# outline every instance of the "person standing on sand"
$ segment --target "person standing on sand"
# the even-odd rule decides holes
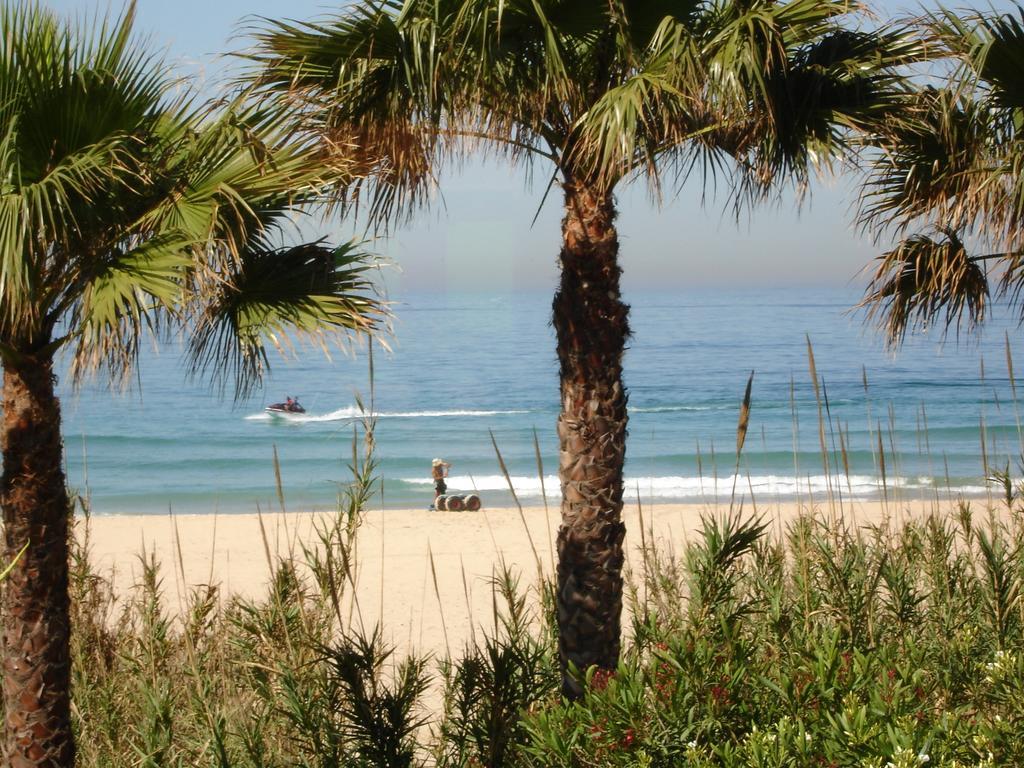
[[[435,500],[448,489],[444,480],[448,475],[451,464],[440,458],[434,458],[432,462],[432,475],[435,487]]]

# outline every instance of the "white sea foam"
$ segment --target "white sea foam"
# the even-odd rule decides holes
[[[435,418],[458,417],[484,417],[489,416],[526,414],[528,410],[466,410],[403,411],[397,412],[378,412],[374,414],[378,419],[399,418]],[[285,418],[288,422],[303,423],[328,422],[360,419],[371,414],[355,406],[349,406],[322,414],[313,414],[308,412],[303,414],[288,414]],[[245,420],[263,421],[278,417],[266,412],[246,416]]]
[[[733,492],[734,482],[737,494],[749,494],[752,490],[755,496],[778,496],[789,497],[827,494],[830,488],[836,493],[856,497],[871,497],[880,495],[883,490],[881,478],[868,475],[832,476],[827,478],[823,475],[800,477],[780,475],[757,475],[736,477],[728,475],[717,477],[680,476],[628,477],[624,481],[626,499],[636,499],[638,487],[641,499],[690,499],[699,500],[727,497]],[[508,491],[508,483],[503,475],[485,475],[481,476],[453,475],[447,479],[448,486],[459,491]],[[542,484],[537,476],[510,476],[517,495],[523,498],[540,498]],[[922,490],[936,487],[928,477],[907,478],[888,477],[885,482],[888,489]],[[548,474],[544,479],[544,490],[550,498],[561,495],[558,476]],[[971,494],[985,492],[984,486],[966,485],[955,487],[951,490]],[[402,482],[412,485],[432,485],[431,478],[402,478]]]
[[[446,483],[451,488],[465,491],[472,490],[484,491],[489,490],[508,490],[508,483],[503,475],[484,475],[480,476],[458,475],[452,475],[447,478]],[[511,476],[512,483],[517,494],[525,496],[541,496],[541,484],[538,476]],[[544,489],[548,495],[557,495],[559,491],[559,481],[557,476],[549,475],[544,478]],[[401,481],[413,485],[433,485],[433,480],[428,476],[424,478],[402,478]]]

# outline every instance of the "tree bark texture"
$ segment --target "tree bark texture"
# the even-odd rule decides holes
[[[29,544],[3,586],[3,641],[4,765],[13,768],[70,768],[74,762],[74,747],[70,716],[70,690],[68,556],[69,501],[63,474],[60,406],[55,394],[51,360],[24,356],[19,363],[5,366],[3,378],[3,421],[0,448],[4,457],[0,492],[4,526],[4,565]]]
[[[565,217],[562,224],[561,281],[553,303],[553,322],[557,336],[562,406],[557,427],[560,448],[559,471],[562,494],[561,523],[558,534],[557,605],[560,655],[563,672],[563,695],[576,699],[583,690],[568,672],[570,663],[582,672],[594,666],[604,670],[615,670],[620,652],[624,526],[622,522],[623,472],[627,426],[627,396],[622,380],[622,359],[628,334],[628,307],[620,300],[617,234],[614,227],[615,212],[612,196],[569,181],[565,183]]]

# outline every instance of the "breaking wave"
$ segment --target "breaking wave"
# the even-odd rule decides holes
[[[840,475],[827,477],[823,475],[803,477],[773,475],[729,476],[717,477],[682,476],[626,477],[625,482],[626,499],[637,499],[637,488],[641,499],[701,500],[731,495],[735,483],[736,493],[786,497],[827,494],[830,489],[845,496],[863,498],[880,496],[883,491],[881,478],[868,475]],[[452,475],[447,480],[448,487],[460,491],[508,491],[508,483],[503,475]],[[922,490],[936,488],[936,483],[931,477],[886,477],[886,488],[893,489]],[[536,476],[511,476],[512,485],[517,495],[523,498],[541,498],[541,480]],[[544,492],[550,497],[560,496],[559,478],[548,474],[544,479]],[[986,489],[982,485],[966,484],[959,486],[951,486],[950,490],[967,494],[983,494]],[[431,478],[401,478],[404,483],[415,486],[432,485]],[[939,485],[942,490],[946,488],[944,479]]]

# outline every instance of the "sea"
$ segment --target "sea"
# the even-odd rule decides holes
[[[497,295],[441,293],[392,297],[394,320],[386,348],[375,344],[371,358],[365,343],[326,357],[320,349],[296,346],[286,358],[272,356],[273,369],[253,397],[237,402],[201,381],[189,381],[179,343],[172,341],[145,348],[130,387],[124,392],[97,378],[74,390],[63,367],[59,378],[68,479],[95,514],[239,513],[279,509],[275,456],[286,510],[330,510],[352,479],[353,450],[363,450],[366,417],[373,415],[377,486],[371,504],[378,508],[427,508],[432,499],[431,459],[450,461],[449,491],[478,492],[486,506],[558,504],[556,419],[560,400],[549,293]],[[1022,477],[1020,419],[1008,359],[1024,371],[1024,346],[1016,315],[1000,308],[980,336],[934,333],[910,337],[898,351],[887,349],[880,336],[853,307],[861,295],[854,287],[705,288],[673,292],[647,291],[624,295],[631,306],[632,335],[624,360],[630,419],[625,472],[627,503],[720,502],[734,496],[761,504],[792,500],[907,498],[1000,493],[991,480],[1001,470]],[[752,372],[750,422],[742,455],[737,459],[737,422],[746,385]],[[263,408],[288,396],[299,398],[307,414],[287,419],[267,415]]]

